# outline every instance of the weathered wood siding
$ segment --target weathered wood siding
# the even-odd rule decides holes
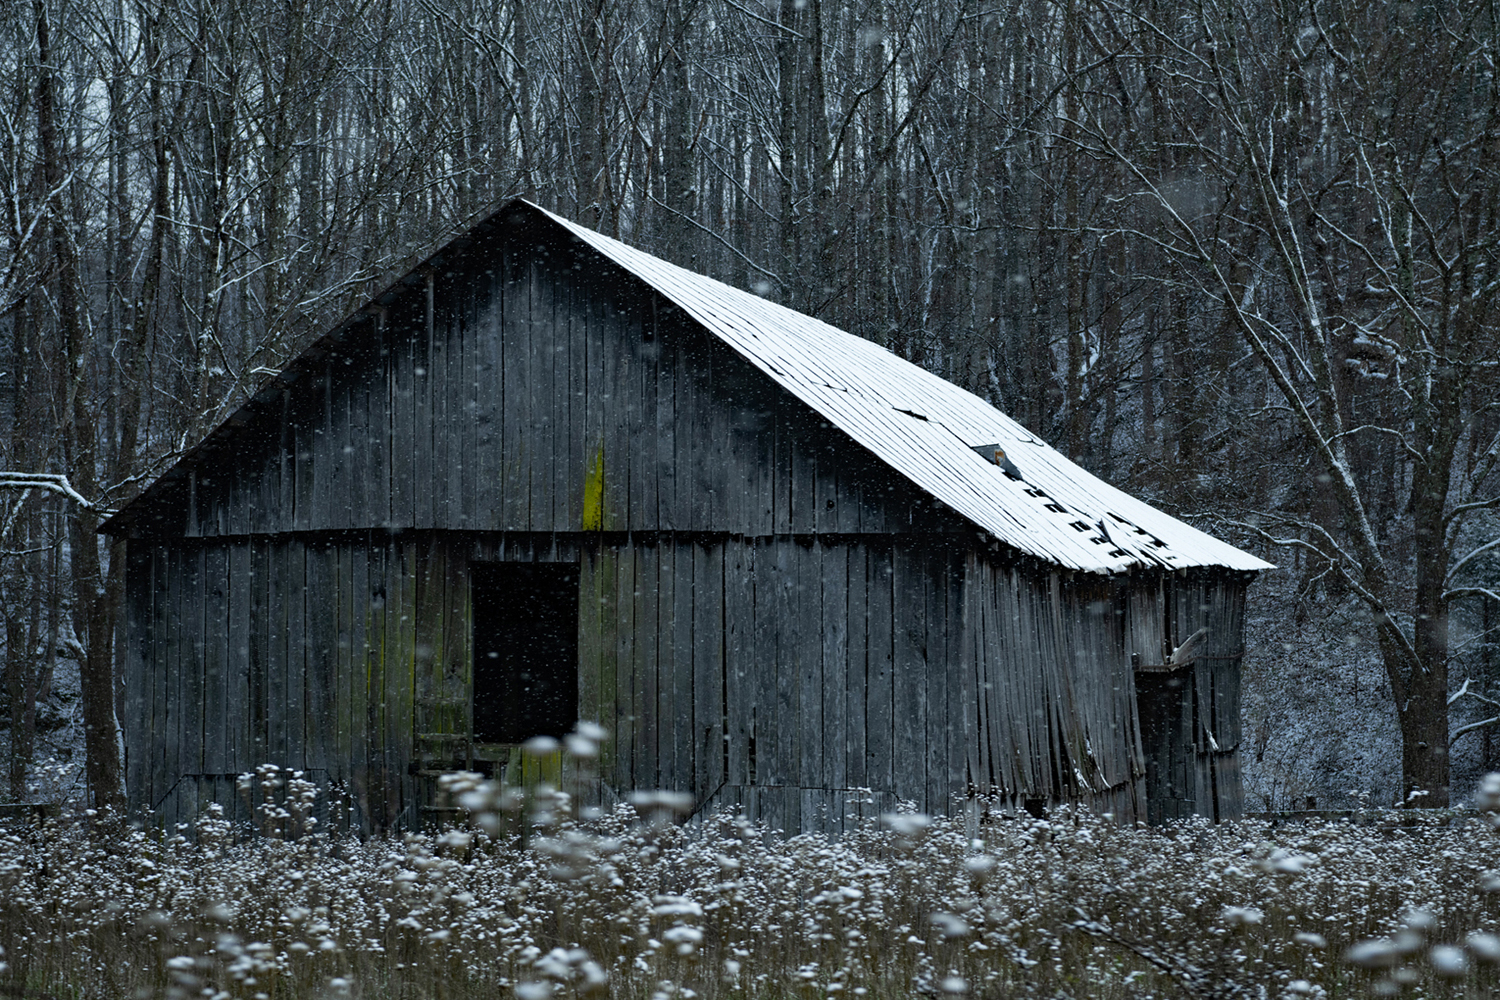
[[[1145,814],[1147,766],[1138,733],[1127,635],[1188,634],[1207,621],[1224,635],[1184,677],[1189,740],[1177,750],[1180,774],[1153,788],[1156,820],[1201,811],[1237,813],[1237,618],[1244,586],[1226,578],[1105,580],[982,556],[943,537],[777,536],[746,538],[718,533],[475,533],[377,531],[129,543],[130,606],[125,718],[131,802],[174,823],[188,821],[211,800],[247,810],[234,777],[269,762],[345,790],[334,824],[387,829],[433,818],[435,772],[472,763],[470,563],[556,561],[579,564],[579,712],[612,732],[601,765],[603,806],[630,789],[690,791],[704,808],[737,807],[786,830],[838,829],[906,802],[936,813],[977,792],[1007,810],[1036,801],[1083,800],[1128,817]]]
[[[459,266],[394,295],[387,306],[349,326],[316,360],[304,359],[292,381],[259,396],[245,425],[225,433],[213,459],[175,484],[175,502],[161,502],[133,522],[135,529],[190,537],[370,528],[556,532],[587,530],[720,531],[751,536],[828,532],[969,531],[965,524],[823,420],[653,293],[607,271],[586,250],[548,235],[465,257]]]

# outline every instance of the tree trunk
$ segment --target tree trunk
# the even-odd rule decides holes
[[[78,261],[68,229],[62,187],[65,174],[55,120],[55,99],[49,17],[45,0],[34,0],[38,57],[37,118],[45,181],[52,196],[49,207],[51,240],[56,271],[55,288],[65,351],[62,378],[64,425],[63,441],[64,463],[75,489],[86,498],[98,497],[94,418],[89,399],[90,347],[80,310]],[[96,809],[120,811],[124,803],[120,748],[120,731],[115,709],[111,615],[105,595],[97,532],[100,517],[93,509],[75,507],[70,522],[74,594],[73,621],[85,649],[80,667],[88,783]]]

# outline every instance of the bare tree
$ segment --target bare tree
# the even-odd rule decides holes
[[[1281,397],[1279,412],[1298,436],[1312,473],[1288,484],[1293,501],[1264,510],[1258,529],[1279,544],[1300,548],[1367,606],[1400,716],[1405,784],[1441,805],[1448,801],[1449,604],[1495,593],[1460,583],[1478,553],[1500,546],[1500,539],[1471,538],[1471,517],[1499,503],[1492,476],[1500,451],[1492,422],[1479,420],[1499,399],[1495,217],[1500,210],[1500,160],[1494,155],[1500,104],[1492,73],[1496,27],[1488,8],[1444,3],[1419,15],[1404,8],[1327,7],[1225,0],[1194,3],[1187,23],[1105,0],[1094,9],[1146,71],[1136,77],[1138,91],[1159,84],[1162,96],[1136,105],[1157,120],[1122,134],[1082,120],[1080,143],[1126,168],[1138,216],[1127,234],[1172,268],[1157,276],[1169,294],[1218,307],[1198,337],[1221,326],[1234,331]],[[1187,157],[1178,163],[1141,140],[1155,131]]]

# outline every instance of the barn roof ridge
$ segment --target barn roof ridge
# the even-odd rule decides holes
[[[1091,573],[1114,574],[1141,568],[1220,567],[1251,572],[1273,566],[1153,507],[1089,473],[983,399],[865,339],[754,294],[688,270],[582,226],[523,199],[514,199],[450,240],[299,353],[257,393],[100,528],[107,533],[121,530],[158,487],[196,465],[214,442],[225,439],[267,393],[296,380],[305,359],[321,356],[352,321],[387,302],[408,280],[452,253],[472,247],[499,218],[520,208],[556,226],[682,309],[690,318],[891,468],[1001,543],[1048,562]],[[980,448],[1002,448],[1006,467],[980,455]]]

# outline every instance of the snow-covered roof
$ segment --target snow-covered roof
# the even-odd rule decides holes
[[[664,296],[771,378],[916,485],[1005,544],[1042,559],[1082,571],[1109,574],[1141,567],[1217,567],[1255,571],[1274,566],[1160,511],[1095,477],[981,398],[901,358],[878,345],[756,295],[687,270],[538,208],[544,215]],[[997,444],[1020,473],[1019,481],[974,449]]]

